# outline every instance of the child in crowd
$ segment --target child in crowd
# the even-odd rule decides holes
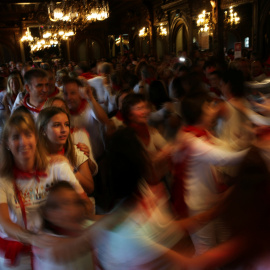
[[[61,181],[54,185],[49,194],[46,202],[41,209],[43,220],[43,231],[48,234],[56,235],[62,237],[73,237],[80,236],[85,229],[93,224],[93,221],[87,219],[87,208],[84,202],[79,195],[69,183],[65,181]],[[35,259],[34,263],[35,269],[73,270],[75,269],[80,270],[89,270],[94,269],[93,262],[94,262],[93,253],[89,251],[77,257],[73,261],[58,263],[51,260],[47,257],[39,258],[38,251],[36,248],[35,255]]]

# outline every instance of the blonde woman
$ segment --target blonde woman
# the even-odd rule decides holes
[[[0,159],[0,270],[9,270],[11,265],[13,270],[22,270],[31,269],[31,252],[32,232],[36,232],[40,229],[41,221],[38,209],[45,202],[50,189],[58,181],[64,179],[70,182],[77,192],[86,198],[84,191],[74,175],[68,163],[63,161],[54,164],[49,161],[43,148],[39,141],[33,118],[27,113],[19,112],[14,112],[7,122],[3,132],[3,142],[0,147],[1,154]]]

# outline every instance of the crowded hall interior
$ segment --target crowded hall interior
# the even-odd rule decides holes
[[[266,270],[270,269],[270,22],[270,0],[0,0],[0,270]]]

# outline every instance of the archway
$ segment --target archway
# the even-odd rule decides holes
[[[176,55],[178,55],[180,51],[185,51],[187,52],[189,50],[188,45],[188,32],[187,25],[183,18],[179,19],[175,22],[172,34],[172,51],[176,53]]]

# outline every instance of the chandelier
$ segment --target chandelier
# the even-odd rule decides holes
[[[163,37],[167,36],[167,30],[164,26],[163,28],[163,24],[160,24],[159,28],[158,26],[158,35],[162,36]]]
[[[211,21],[211,14],[210,12],[206,12],[204,9],[202,13],[198,15],[197,24],[198,27],[200,27],[200,32],[208,32],[210,30],[212,22]]]
[[[236,25],[240,23],[240,16],[239,18],[237,12],[234,12],[232,5],[229,10],[229,12],[227,11],[224,12],[224,21],[227,25],[231,26],[231,27]]]
[[[25,34],[21,39],[21,42],[30,42],[34,40],[34,38],[33,38],[29,29],[28,27],[27,30]]]
[[[66,24],[71,24],[76,26],[82,30],[84,28],[91,22],[106,20],[109,16],[109,7],[108,2],[97,0],[64,0],[61,2],[56,2],[51,1],[48,5],[48,11],[49,19],[53,22],[62,22]]]
[[[50,26],[42,26],[40,27],[41,31],[40,36],[42,37],[32,37],[31,33],[28,26],[26,33],[21,39],[22,42],[27,42],[30,47],[30,49],[32,53],[36,51],[42,50],[47,48],[54,47],[59,44],[62,40],[66,40],[70,37],[74,35],[75,35],[75,30],[72,28],[61,28],[61,26],[55,26],[48,25]]]
[[[139,32],[139,37],[144,38],[149,34],[149,29],[145,27],[144,27],[140,29]]]

